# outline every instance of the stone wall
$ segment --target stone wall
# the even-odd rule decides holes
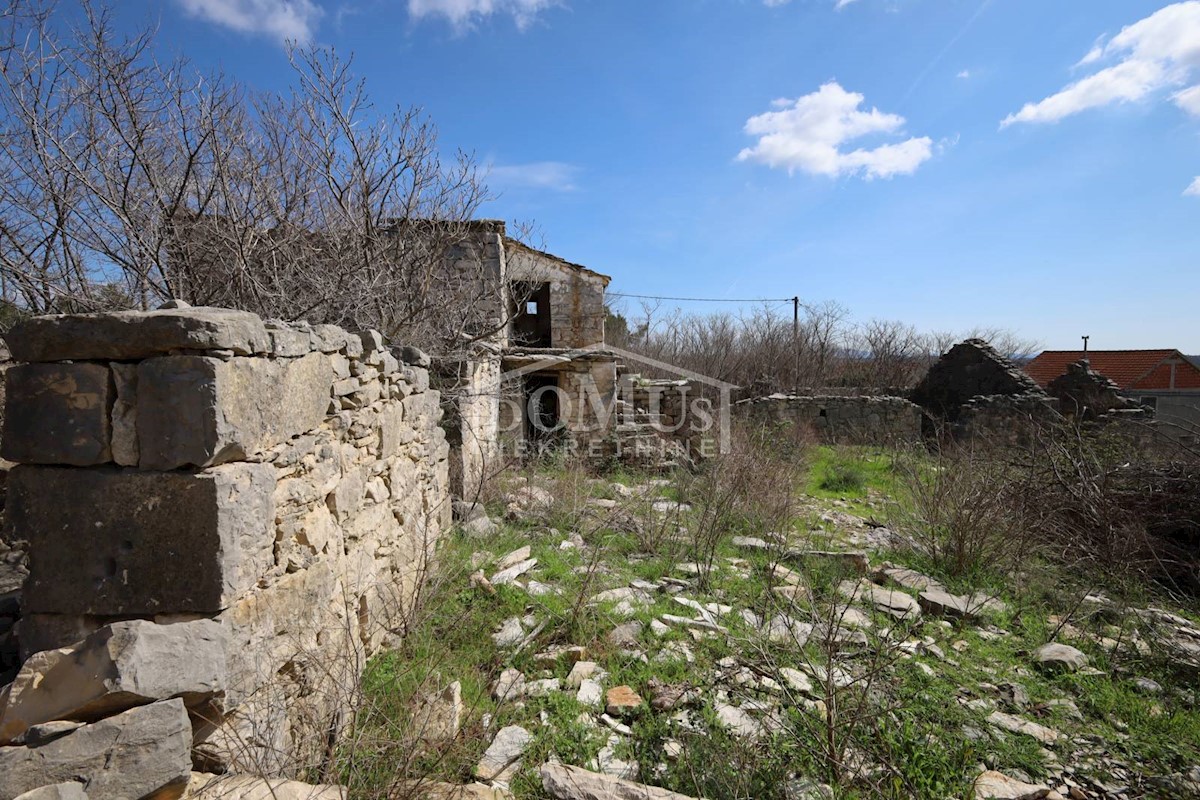
[[[749,418],[776,424],[792,424],[807,427],[822,443],[851,444],[908,444],[921,442],[923,412],[917,405],[903,398],[883,396],[801,396],[777,394],[766,397],[742,401],[735,405],[735,411]]]
[[[249,313],[207,308],[176,308],[157,311],[36,318],[17,327],[7,337],[17,364],[9,370],[2,455],[19,463],[11,472],[5,540],[28,542],[29,576],[24,585],[18,635],[25,666],[14,685],[37,685],[38,652],[72,645],[121,621],[143,620],[169,640],[199,623],[218,626],[219,669],[198,694],[163,681],[152,701],[184,694],[191,714],[197,764],[214,770],[297,775],[347,719],[353,688],[367,656],[395,639],[450,515],[446,451],[438,392],[430,390],[424,354],[404,347],[401,362],[374,331],[354,335],[333,326],[271,324]],[[0,715],[0,728],[23,713],[11,699]]]
[[[953,422],[957,420],[965,405],[975,397],[1028,395],[1044,399],[1045,394],[1036,383],[1009,359],[1000,354],[988,343],[980,339],[969,339],[955,345],[934,364],[908,397],[934,416]]]
[[[526,247],[510,239],[505,254],[508,281],[550,284],[551,346],[555,348],[581,348],[603,343],[606,312],[604,299],[607,277],[541,252]]]

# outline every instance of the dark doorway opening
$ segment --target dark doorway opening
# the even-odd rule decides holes
[[[516,344],[532,347],[552,347],[550,296],[550,283],[515,282],[512,287],[512,294],[515,304],[513,311],[513,337]]]
[[[526,417],[526,432],[528,440],[545,440],[553,436],[562,426],[560,411],[558,388],[558,377],[554,375],[530,375],[525,377]]]

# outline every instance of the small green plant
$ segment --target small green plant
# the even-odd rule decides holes
[[[821,489],[832,492],[857,494],[862,492],[865,487],[867,480],[866,470],[861,463],[847,459],[834,461],[826,466],[824,474],[819,481],[818,485]]]

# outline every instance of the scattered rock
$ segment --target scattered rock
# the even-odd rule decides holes
[[[509,553],[496,562],[495,569],[498,571],[503,571],[517,564],[530,559],[531,555],[531,547],[527,545]]]
[[[1014,715],[998,711],[994,711],[987,717],[987,721],[998,728],[1014,733],[1018,733],[1030,736],[1045,744],[1052,744],[1058,741],[1061,735],[1057,731]]]
[[[608,690],[606,694],[606,713],[614,717],[621,717],[634,712],[642,706],[643,700],[632,688],[626,685],[621,685]]]
[[[492,635],[493,640],[498,647],[511,647],[517,645],[524,639],[525,633],[524,628],[522,627],[520,618],[515,617],[511,617],[504,622],[499,630]]]
[[[526,559],[501,570],[491,577],[490,581],[493,586],[503,585],[512,583],[519,577],[527,572],[537,565],[537,559]]]
[[[1033,658],[1041,667],[1053,669],[1075,672],[1088,665],[1089,658],[1081,651],[1071,646],[1058,643],[1048,643],[1034,651]]]
[[[643,627],[642,622],[632,621],[617,625],[607,636],[607,640],[615,646],[628,649],[637,647]]]
[[[524,694],[526,683],[526,679],[520,670],[510,668],[502,671],[492,690],[492,697],[498,701],[515,700],[520,699]]]
[[[596,681],[589,678],[585,678],[580,682],[576,698],[580,704],[589,707],[598,707],[603,704],[604,698],[603,690],[601,684]]]
[[[454,681],[441,691],[428,696],[423,700],[413,718],[413,724],[416,734],[426,741],[435,742],[453,740],[458,734],[464,709],[461,694],[461,682]]]
[[[520,726],[513,725],[500,729],[474,770],[477,778],[486,781],[498,780],[507,782],[516,772],[521,757],[534,739],[533,735]]]
[[[593,677],[596,673],[598,669],[596,662],[588,661],[577,661],[573,666],[565,681],[565,685],[569,688],[578,689],[584,680]]]
[[[974,784],[975,797],[979,800],[1038,800],[1045,797],[1050,790],[1045,786],[1026,783],[1007,776],[997,771],[985,771],[978,776]]]
[[[577,767],[560,764],[546,763],[540,770],[543,788],[554,800],[695,800],[690,797],[659,788],[593,772]]]

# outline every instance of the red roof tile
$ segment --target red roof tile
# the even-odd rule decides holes
[[[1114,381],[1122,389],[1169,389],[1169,369],[1158,369],[1166,359],[1179,358],[1183,363],[1176,367],[1176,388],[1182,388],[1200,385],[1200,370],[1174,349],[1151,350],[1093,350],[1086,353],[1082,351],[1045,351],[1024,366],[1024,370],[1040,385],[1045,387],[1055,378],[1065,373],[1068,365],[1086,357],[1093,369]]]

